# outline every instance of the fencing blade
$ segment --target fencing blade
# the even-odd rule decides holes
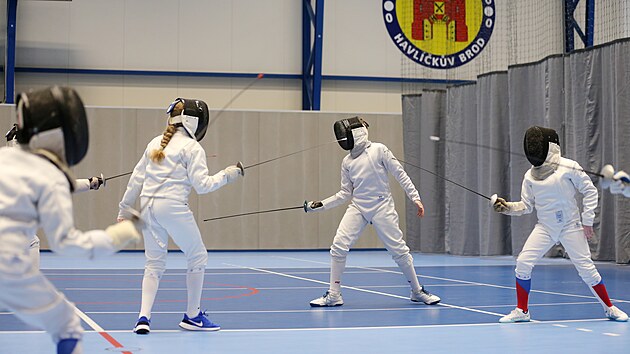
[[[492,198],[485,195],[469,188],[463,185],[449,179],[434,172],[424,168],[396,158],[393,158],[396,160],[404,164],[406,164],[419,169],[423,171],[431,174],[435,176],[453,184],[477,195],[488,200],[491,200]]]
[[[218,217],[206,219],[203,220],[204,222],[230,218],[244,216],[259,214],[269,213],[276,212],[291,210],[298,209],[303,209],[305,208],[304,204],[299,206],[289,207],[284,208],[272,209],[268,210],[251,212],[239,214]]]
[[[429,140],[439,143],[450,143],[468,146],[487,149],[490,150],[510,154],[516,156],[527,158],[525,154],[504,149],[486,145],[468,142],[447,139],[432,135]],[[590,171],[583,169],[577,169],[571,166],[567,166],[560,163],[558,166],[583,172],[587,174],[603,178],[607,178],[604,174],[597,172]]]

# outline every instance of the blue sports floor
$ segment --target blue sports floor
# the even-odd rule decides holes
[[[132,333],[140,303],[144,257],[142,253],[123,253],[97,262],[63,258],[50,253],[42,253],[42,269],[52,282],[76,304],[84,322],[84,353],[93,353],[462,353],[547,353],[552,352],[591,353],[626,353],[630,351],[630,324],[606,320],[601,307],[567,259],[545,259],[534,269],[529,309],[535,322],[520,324],[498,324],[498,318],[515,307],[513,257],[462,257],[443,255],[414,254],[418,274],[425,287],[442,298],[442,304],[431,306],[409,302],[409,286],[385,251],[353,251],[349,256],[343,283],[344,306],[332,308],[311,308],[307,303],[327,290],[329,257],[326,251],[306,252],[211,252],[206,274],[202,305],[211,319],[223,326],[220,332],[190,332],[178,330],[178,325],[186,308],[185,259],[181,253],[169,253],[168,270],[161,283],[153,314],[151,335],[141,336]],[[47,334],[20,322],[10,312],[0,312],[0,353],[54,353],[54,347]],[[614,304],[626,312],[630,312],[630,267],[606,263],[597,263]]]

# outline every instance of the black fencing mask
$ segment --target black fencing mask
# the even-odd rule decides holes
[[[528,128],[524,137],[524,152],[529,162],[534,166],[541,166],[545,161],[547,157],[549,149],[549,143],[554,143],[559,145],[559,138],[557,132],[550,128],[546,128],[538,126],[533,126]]]
[[[181,102],[184,107],[180,115],[169,118],[169,124],[181,125],[188,133],[192,137],[199,141],[201,141],[205,135],[209,124],[209,112],[207,104],[202,100],[178,98],[167,108],[167,115],[172,113],[177,103]]]
[[[333,126],[334,132],[340,146],[345,150],[352,150],[354,146],[354,138],[352,133],[352,129],[364,127],[368,128],[369,124],[359,117],[351,117],[353,118],[343,119],[335,122]]]
[[[34,150],[41,149],[54,153],[57,157],[70,166],[76,165],[84,158],[87,152],[89,143],[89,134],[86,114],[83,103],[74,89],[66,87],[53,86],[45,89],[23,93],[18,96],[17,101],[18,130],[17,135],[18,143]]]

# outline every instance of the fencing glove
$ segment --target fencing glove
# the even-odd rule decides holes
[[[116,250],[120,250],[127,246],[128,244],[137,243],[140,241],[141,237],[138,231],[137,226],[138,222],[129,220],[124,220],[106,228],[105,231],[111,238],[113,246]]]
[[[229,184],[236,181],[238,178],[243,176],[243,169],[237,164],[238,165],[234,165],[226,167],[223,171],[225,174],[227,179],[227,183]]]
[[[304,208],[305,212],[323,211],[323,203],[320,201],[311,201],[309,202],[305,201]]]
[[[626,197],[630,197],[630,186],[626,182],[630,177],[625,171],[620,171],[615,173],[613,177],[613,181],[610,185],[610,192],[613,194],[622,194]]]
[[[506,200],[500,197],[496,197],[492,205],[493,209],[497,212],[502,213],[506,212],[510,210],[510,207]],[[493,197],[493,198],[497,195],[494,195]]]
[[[101,175],[100,177],[96,176],[89,178],[90,188],[92,190],[97,190],[101,187],[100,186],[104,184],[104,179],[101,173]]]

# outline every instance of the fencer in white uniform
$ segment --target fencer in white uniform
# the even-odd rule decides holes
[[[18,95],[17,110],[20,148],[0,147],[0,165],[9,167],[0,174],[0,265],[0,305],[9,308],[22,321],[47,331],[57,346],[57,354],[76,354],[82,352],[80,340],[83,330],[74,306],[46,278],[34,264],[29,254],[29,244],[37,229],[42,228],[47,238],[52,251],[64,255],[79,256],[91,259],[112,254],[132,241],[140,241],[140,236],[132,221],[113,225],[104,230],[81,231],[74,228],[71,191],[74,180],[68,167],[76,164],[86,155],[88,144],[88,128],[83,104],[74,90],[55,86],[51,88]]]
[[[169,235],[186,256],[188,265],[186,281],[188,294],[186,314],[178,326],[187,330],[214,331],[220,329],[219,325],[212,323],[200,309],[200,305],[204,275],[208,255],[195,219],[188,205],[188,198],[192,188],[199,194],[209,193],[237,180],[242,174],[242,169],[236,166],[231,166],[213,175],[209,175],[205,152],[199,141],[204,137],[208,124],[208,108],[204,101],[178,98],[167,108],[168,124],[165,132],[150,142],[133,172],[128,183],[127,189],[120,203],[120,221],[125,210],[133,206],[139,195],[145,226],[142,231],[144,237],[146,261],[142,287],[142,302],[138,320],[133,331],[138,334],[148,334],[150,330],[151,313],[160,281],[166,269],[167,250]]]
[[[104,182],[104,178],[95,176],[87,179],[75,179],[74,193],[79,193],[91,190],[98,190]],[[40,268],[40,238],[34,233],[30,241],[29,252],[32,259],[32,263],[35,268]],[[7,140],[7,147],[18,147],[19,145],[17,141],[17,124],[13,124],[15,125],[9,130],[5,136]]]
[[[587,239],[593,236],[593,222],[598,201],[598,192],[590,179],[577,162],[561,156],[558,136],[554,129],[534,126],[527,130],[524,141],[525,153],[532,166],[524,175],[521,190],[521,200],[517,202],[507,202],[501,197],[492,202],[494,210],[506,215],[517,216],[530,213],[536,208],[538,222],[529,236],[518,257],[515,271],[516,279],[517,307],[509,314],[500,319],[500,323],[523,322],[531,321],[528,309],[528,298],[531,286],[531,275],[533,267],[555,243],[561,243],[564,247],[580,276],[603,306],[606,317],[618,321],[628,321],[628,316],[611,303],[601,276],[592,261]],[[581,216],[575,197],[576,190],[583,195],[583,209]]]
[[[415,302],[423,302],[427,304],[437,304],[441,299],[437,296],[429,293],[419,283],[413,263],[413,259],[408,247],[403,239],[403,234],[399,227],[398,217],[389,185],[388,173],[393,175],[411,200],[417,205],[419,218],[424,215],[424,208],[417,190],[399,162],[384,144],[368,141],[368,124],[361,118],[355,117],[335,122],[333,129],[341,147],[350,153],[344,157],[341,166],[341,188],[339,192],[325,200],[306,202],[306,212],[328,210],[351,200],[337,230],[330,250],[331,258],[330,289],[322,296],[310,302],[312,307],[335,306],[344,305],[341,293],[341,279],[345,268],[347,254],[368,224],[372,224],[379,238],[402,271],[412,289],[410,299]]]

